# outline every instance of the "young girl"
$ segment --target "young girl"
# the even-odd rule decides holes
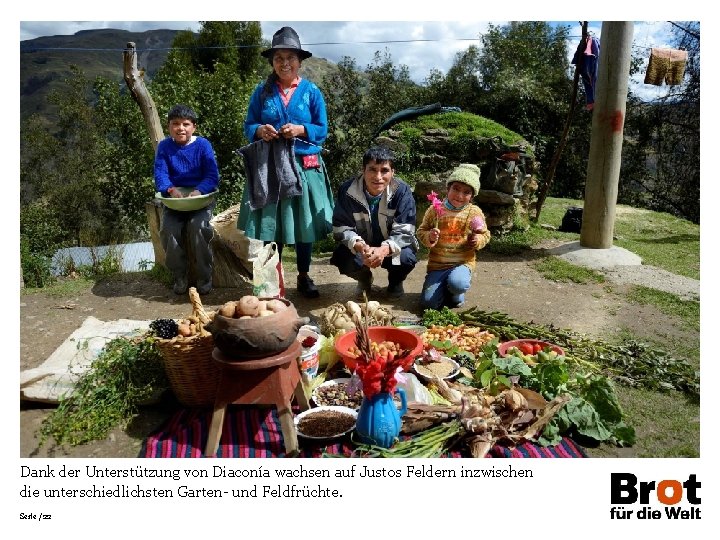
[[[490,233],[487,228],[484,216],[480,208],[470,202],[478,193],[480,186],[479,180],[480,170],[475,164],[461,164],[451,174],[447,181],[448,195],[442,202],[435,198],[432,206],[428,208],[416,235],[419,241],[430,249],[426,276],[421,297],[421,308],[440,310],[443,306],[460,307],[464,302],[464,296],[471,286],[472,273],[475,266],[476,251],[484,247],[490,241]]]

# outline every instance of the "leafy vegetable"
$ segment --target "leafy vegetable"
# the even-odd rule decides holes
[[[685,393],[694,398],[699,398],[700,383],[698,371],[686,361],[674,358],[666,352],[637,341],[630,340],[618,345],[592,339],[578,333],[549,326],[518,322],[502,312],[487,312],[474,308],[459,313],[464,324],[478,326],[494,334],[504,340],[523,338],[531,338],[556,343],[565,349],[568,361],[582,366],[588,370],[602,372],[618,381],[631,386],[641,386],[655,390],[669,390],[674,389]]]
[[[598,373],[584,373],[577,366],[572,374],[564,356],[538,355],[543,360],[531,367],[517,356],[499,357],[497,349],[489,346],[482,350],[473,383],[494,396],[504,387],[515,383],[522,387],[537,391],[549,400],[561,395],[569,395],[573,398],[558,412],[539,438],[540,444],[551,445],[559,443],[562,435],[572,431],[600,442],[610,442],[620,445],[632,445],[635,441],[634,429],[623,422],[623,413],[610,378]]]
[[[462,320],[459,315],[451,310],[445,305],[440,311],[432,309],[426,309],[423,314],[422,321],[423,326],[430,327],[433,325],[440,326],[454,325],[456,326],[462,324]]]

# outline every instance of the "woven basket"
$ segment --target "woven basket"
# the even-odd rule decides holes
[[[192,315],[199,320],[200,332],[190,337],[177,336],[171,339],[159,339],[157,343],[163,362],[168,380],[175,395],[182,404],[192,407],[200,407],[214,404],[216,390],[220,376],[220,370],[212,358],[212,352],[215,346],[212,334],[206,331],[204,327],[210,320],[202,305],[198,292],[194,287],[189,290],[190,301],[193,309]]]

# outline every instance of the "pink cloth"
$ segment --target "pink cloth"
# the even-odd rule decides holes
[[[299,84],[302,79],[298,76],[291,84],[290,88],[286,91],[282,87],[279,81],[276,83],[279,89],[280,96],[282,100],[284,105],[287,107],[291,98]]]

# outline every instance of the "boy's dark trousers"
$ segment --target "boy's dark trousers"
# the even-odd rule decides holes
[[[161,222],[160,235],[166,258],[165,263],[176,281],[180,279],[187,279],[188,263],[188,255],[185,249],[185,233],[190,249],[194,255],[196,284],[199,289],[212,284],[213,257],[210,243],[213,237],[214,231],[210,223],[215,205],[214,203],[199,210],[187,212],[177,211],[164,207]]]

